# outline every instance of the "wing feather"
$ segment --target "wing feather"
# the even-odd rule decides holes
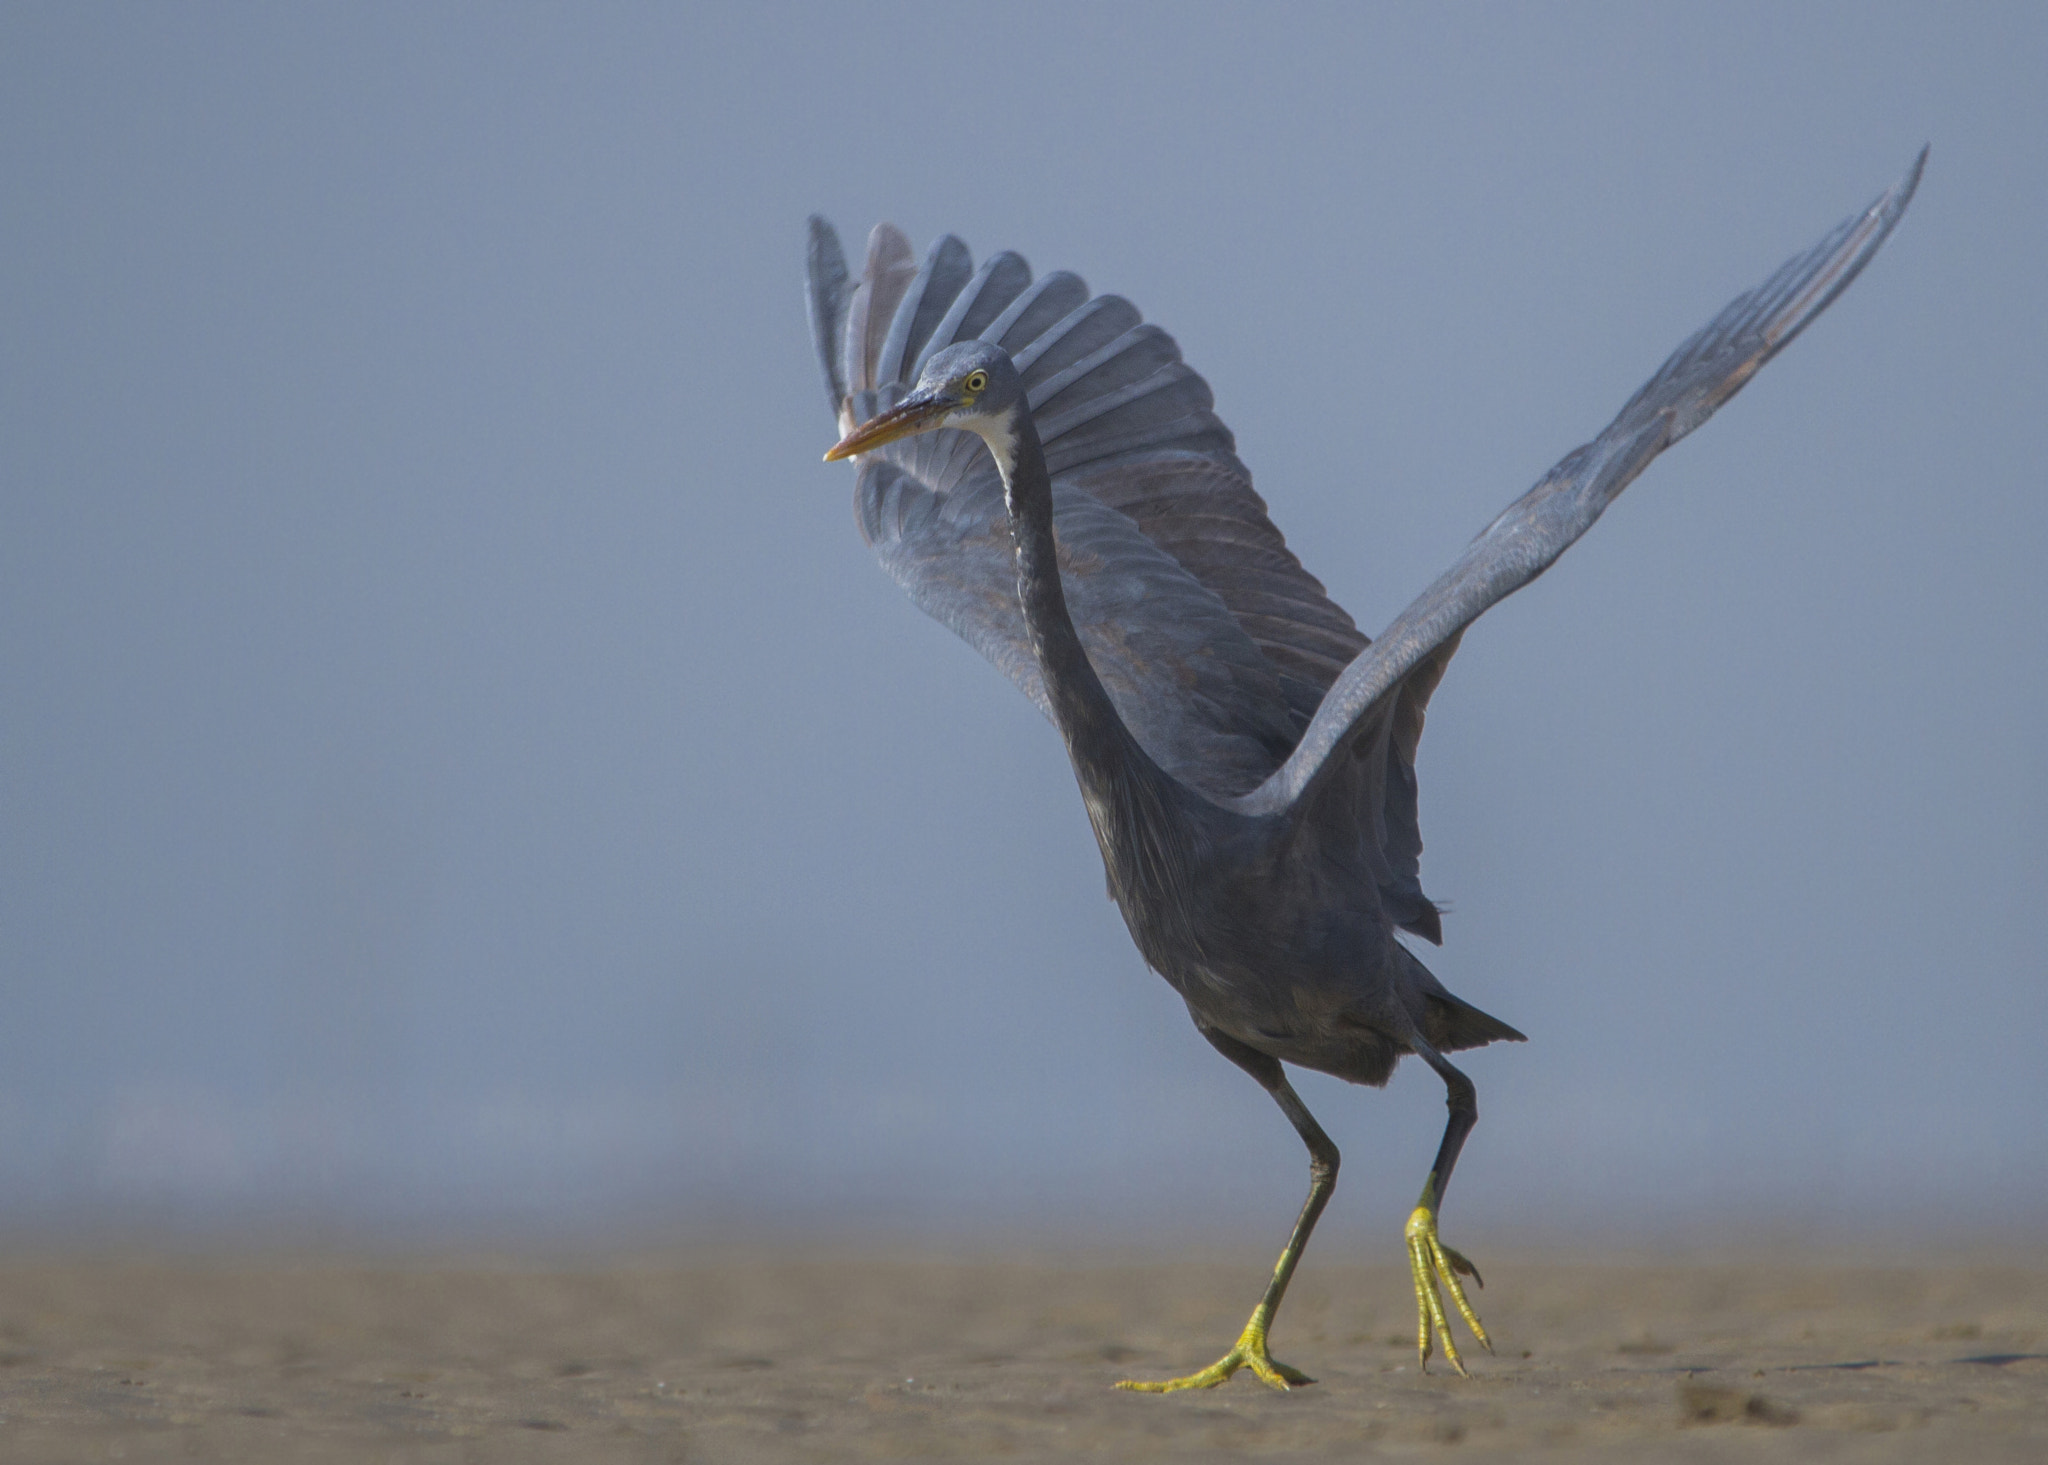
[[[844,254],[835,231],[822,217],[813,214],[808,222],[807,281],[807,305],[813,340],[820,362],[831,407],[837,413],[847,394],[842,353],[850,286]]]
[[[911,380],[927,356],[959,341],[976,338],[1031,285],[1030,268],[1021,256],[1005,250],[987,260],[958,295],[915,362],[904,372],[904,380]]]
[[[883,345],[894,316],[917,271],[909,240],[893,225],[879,223],[871,233],[862,278],[852,292],[847,316],[843,372],[849,393],[873,389],[886,380],[877,376]]]
[[[1375,643],[1343,671],[1288,761],[1240,806],[1249,812],[1278,811],[1308,797],[1345,761],[1332,755],[1391,714],[1383,702],[1394,691],[1397,705],[1412,673],[1432,662],[1485,610],[1541,574],[1663,450],[1699,426],[1846,289],[1887,239],[1913,196],[1927,156],[1924,149],[1903,177],[1865,210],[1849,218],[1810,249],[1795,256],[1758,287],[1740,296],[1677,349],[1595,440],[1576,449],[1490,524],[1449,569],[1400,614]]]
[[[1141,318],[1131,303],[1117,296],[1101,296],[1088,300],[1011,355],[1027,392],[1054,378],[1067,367],[1087,357],[1138,324]]]
[[[1063,584],[1088,657],[1134,737],[1161,766],[1210,798],[1227,798],[1255,786],[1290,748],[1300,724],[1287,713],[1276,675],[1219,601],[1122,516],[1081,491],[1056,483],[1053,501]],[[1012,542],[999,485],[986,481],[939,495],[878,454],[863,466],[856,495],[861,528],[883,564],[919,606],[979,650],[1050,718],[1051,709],[1019,609]]]
[[[883,382],[914,380],[926,343],[974,272],[968,248],[956,237],[948,235],[935,242],[895,313],[878,357],[877,380]]]
[[[1025,347],[1087,300],[1087,288],[1084,281],[1070,272],[1056,271],[1034,282],[978,334],[980,339],[991,341],[1014,354]]]

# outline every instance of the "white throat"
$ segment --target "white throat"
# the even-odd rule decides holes
[[[999,469],[1006,484],[1011,478],[1015,462],[1016,432],[1013,413],[1005,413],[1002,417],[977,420],[970,426],[982,438]]]

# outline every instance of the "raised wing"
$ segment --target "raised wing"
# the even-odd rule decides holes
[[[1069,605],[1092,662],[1134,734],[1162,767],[1211,798],[1245,793],[1279,766],[1335,676],[1367,642],[1294,557],[1255,492],[1203,379],[1184,364],[1173,340],[1118,296],[1091,297],[1078,277],[1060,271],[1035,281],[1019,256],[999,253],[976,270],[958,240],[942,238],[918,266],[903,235],[885,224],[873,232],[859,282],[852,281],[830,226],[811,221],[810,307],[828,390],[843,430],[899,401],[927,355],[963,338],[988,338],[1008,348],[1023,377],[1055,486],[1055,520]],[[865,458],[856,499],[861,528],[884,565],[922,607],[984,653],[1045,710],[1044,692],[1025,636],[998,476],[978,437],[944,430],[898,441]],[[1412,769],[1389,783],[1411,793],[1391,824],[1413,829]]]
[[[1222,799],[1256,786],[1288,753],[1306,719],[1291,715],[1277,674],[1217,599],[1125,517],[1079,490],[1055,481],[1053,492],[1058,553],[1069,609],[1092,665],[1132,734],[1160,766],[1211,798]],[[999,484],[989,474],[946,493],[935,493],[895,464],[873,461],[862,466],[856,505],[861,527],[883,565],[923,610],[967,640],[1052,717],[1039,666],[1024,633],[1008,518]]]
[[[1237,806],[1248,812],[1278,812],[1317,792],[1351,760],[1332,755],[1389,722],[1388,698],[1400,698],[1408,679],[1429,667],[1484,610],[1535,578],[1574,542],[1655,456],[1703,423],[1848,286],[1888,238],[1915,192],[1926,158],[1925,148],[1903,177],[1867,209],[1845,221],[1811,249],[1787,262],[1761,286],[1739,297],[1676,351],[1595,440],[1571,452],[1536,485],[1494,520],[1443,575],[1399,615],[1375,643],[1345,669],[1285,765]]]

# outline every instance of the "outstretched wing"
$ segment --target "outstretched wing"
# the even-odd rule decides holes
[[[1133,735],[1160,766],[1214,799],[1256,786],[1290,750],[1305,720],[1290,715],[1278,676],[1217,600],[1125,517],[1071,486],[1055,481],[1053,493],[1058,555],[1069,608],[1092,665]],[[856,503],[860,524],[881,562],[920,607],[968,641],[1052,717],[1039,666],[1023,630],[1008,517],[999,485],[980,476],[949,492],[934,492],[895,464],[875,461],[863,465]]]
[[[852,281],[830,226],[811,221],[810,306],[828,393],[845,429],[899,401],[927,355],[975,336],[1004,345],[1019,367],[1054,480],[1055,525],[1070,608],[1092,662],[1134,734],[1163,768],[1210,797],[1227,798],[1254,788],[1283,761],[1337,674],[1367,642],[1300,564],[1268,517],[1201,377],[1183,363],[1173,339],[1117,296],[1091,297],[1078,277],[1061,271],[1035,281],[1018,255],[999,253],[976,270],[959,240],[942,238],[919,265],[898,230],[877,227],[858,283]],[[980,440],[967,432],[941,431],[901,440],[865,457],[856,500],[861,528],[881,560],[923,609],[961,634],[1047,710],[1043,689],[1024,631],[999,477]],[[1413,828],[1412,796],[1395,826]],[[1412,770],[1392,784],[1412,791]]]
[[[1435,662],[1483,611],[1540,574],[1581,535],[1655,456],[1703,423],[1844,290],[1886,241],[1914,194],[1927,156],[1925,148],[1898,183],[1807,251],[1787,262],[1761,286],[1739,297],[1676,351],[1595,440],[1571,452],[1536,485],[1494,520],[1443,575],[1399,615],[1374,644],[1344,670],[1285,765],[1237,806],[1248,812],[1277,812],[1318,791],[1350,760],[1332,755],[1398,720],[1387,704],[1402,697],[1407,681]]]

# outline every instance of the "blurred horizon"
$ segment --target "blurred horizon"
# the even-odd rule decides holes
[[[0,960],[0,1234],[587,1237],[780,1229],[929,1236],[1280,1233],[1300,1203],[1305,1157],[1276,1108],[1200,1039],[1117,918],[1056,736],[991,668],[908,603],[859,542],[803,315],[804,218],[832,217],[854,255],[876,219],[1078,272],[1166,327],[1204,376],[1290,546],[1373,634],[1503,506],[1602,424],[1685,335],[1933,151],[1919,198],[1864,276],[1706,428],[1659,461],[1551,572],[1473,627],[1434,701],[1420,759],[1424,888],[1448,907],[1437,975],[1533,1040],[1464,1055],[1482,1110],[1445,1211],[1446,1236],[2048,1235],[2048,499],[2033,429],[2048,398],[2048,11],[1752,5],[1649,15],[1625,6],[883,9],[858,26],[797,3],[756,9],[14,8],[0,17]],[[1391,1237],[1442,1131],[1442,1086],[1412,1063],[1382,1093],[1297,1079],[1347,1158],[1330,1234]]]

